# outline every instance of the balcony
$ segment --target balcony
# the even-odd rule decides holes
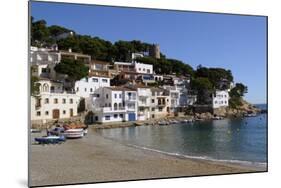
[[[125,108],[121,108],[107,107],[102,107],[100,108],[94,108],[94,111],[99,112],[105,113],[118,112],[124,112],[127,110]]]
[[[136,97],[137,99],[136,95],[131,95],[133,96],[127,96],[125,97],[125,101],[136,101]]]

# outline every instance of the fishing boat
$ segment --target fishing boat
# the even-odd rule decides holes
[[[81,129],[68,129],[64,131],[64,136],[67,138],[81,138],[83,137],[85,133],[84,129],[80,128]]]
[[[55,128],[49,131],[48,131],[51,135],[55,135],[58,136],[63,134],[65,130],[63,127],[55,127]]]
[[[65,137],[63,135],[59,136],[55,136],[51,135],[52,136],[48,136],[38,137],[34,139],[38,144],[57,144],[65,141]]]

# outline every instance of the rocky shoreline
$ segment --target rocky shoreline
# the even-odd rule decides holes
[[[126,122],[117,122],[105,123],[101,124],[99,123],[88,125],[96,129],[104,129],[119,128],[139,126],[158,126],[160,122],[167,122],[167,123],[174,120],[177,121],[190,121],[188,122],[195,121],[202,121],[211,120],[217,117],[218,118],[227,118],[244,117],[245,114],[254,114],[265,113],[267,112],[263,111],[255,106],[243,100],[242,105],[236,108],[225,107],[217,108],[219,109],[214,109],[212,113],[211,112],[195,113],[186,114],[181,116],[169,117],[167,117],[159,119],[152,119],[144,121]],[[54,122],[50,122],[44,125],[40,124],[32,124],[32,128],[41,129],[51,128],[54,124]],[[59,120],[55,122],[57,123],[69,123],[82,122],[81,118],[75,118],[77,119],[67,120]]]

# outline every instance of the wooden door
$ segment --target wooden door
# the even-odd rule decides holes
[[[60,115],[60,113],[59,109],[54,109],[53,112],[53,119],[59,119]]]

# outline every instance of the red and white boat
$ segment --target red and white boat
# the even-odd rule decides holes
[[[82,138],[84,135],[84,129],[80,128],[82,129],[69,129],[65,130],[64,135],[66,138]]]

